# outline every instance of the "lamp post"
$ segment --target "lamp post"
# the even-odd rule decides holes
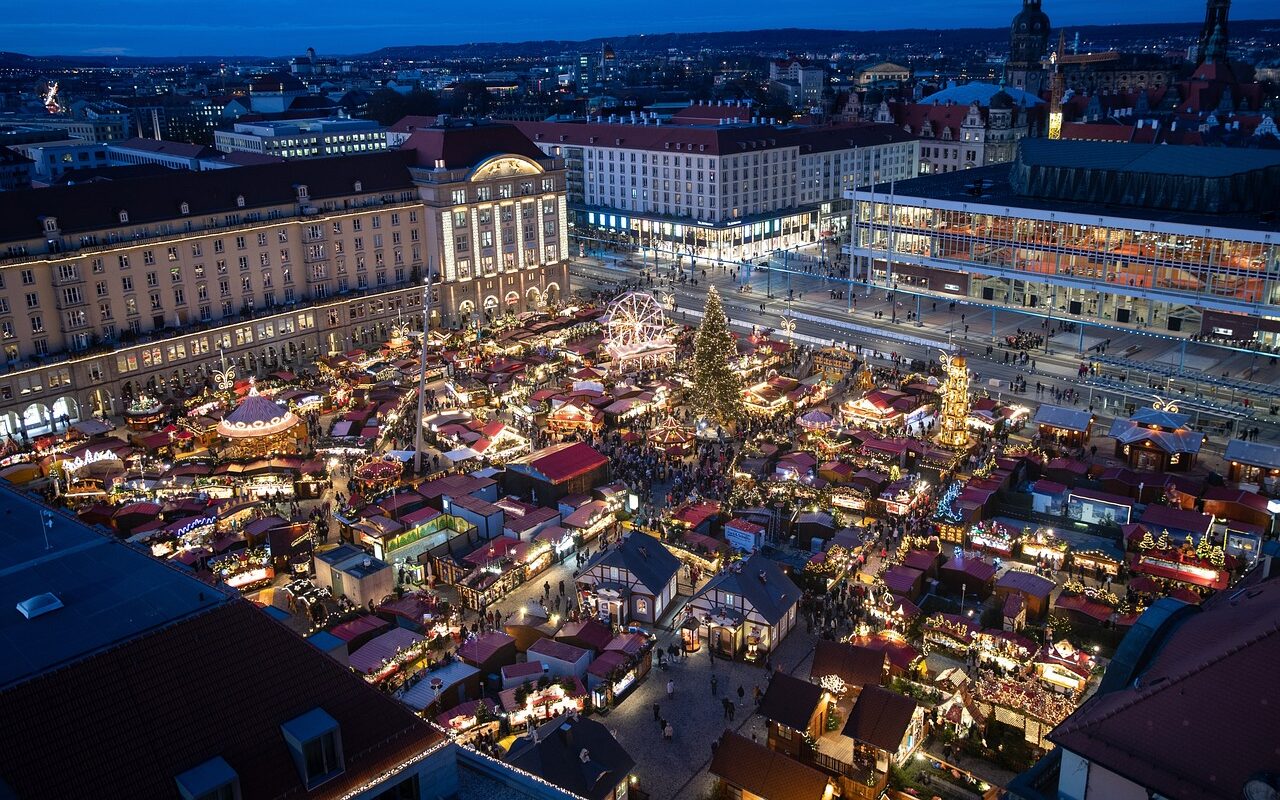
[[[432,285],[432,270],[429,262],[423,293],[422,311],[423,315],[422,334],[422,339],[420,347],[420,362],[418,388],[418,412],[414,422],[415,428],[415,439],[414,470],[417,475],[421,475],[423,448],[423,421],[425,414],[426,366],[430,323],[430,306]]]

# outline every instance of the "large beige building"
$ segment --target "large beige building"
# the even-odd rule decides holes
[[[170,175],[0,194],[0,360],[0,436],[35,436],[90,415],[120,413],[130,399],[145,391],[162,395],[203,382],[224,354],[245,375],[308,362],[318,356],[383,341],[397,321],[419,322],[425,275],[434,274],[431,313],[435,325],[458,326],[556,301],[568,288],[564,162],[546,157],[512,126],[455,123],[415,131],[398,151],[194,173],[177,170]]]

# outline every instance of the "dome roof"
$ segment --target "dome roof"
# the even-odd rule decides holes
[[[217,430],[220,435],[232,438],[248,438],[266,436],[282,432],[292,427],[299,422],[299,418],[290,411],[271,400],[257,393],[253,388],[234,410],[218,423]]]
[[[1026,0],[1022,9],[1013,19],[1011,26],[1013,33],[1041,34],[1047,36],[1050,28],[1050,21],[1046,13],[1042,11],[1038,0]]]

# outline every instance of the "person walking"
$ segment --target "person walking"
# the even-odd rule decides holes
[[[664,726],[663,733],[664,739],[667,743],[671,743],[673,739],[674,732],[673,728],[669,722]]]
[[[654,721],[658,721],[661,717],[660,716],[660,707],[659,703],[654,702],[652,706],[653,717]]]
[[[667,696],[671,699],[674,695],[675,685],[673,679],[668,679],[666,686]]]
[[[727,698],[722,698],[722,706],[725,720],[732,720],[732,708],[733,710],[732,702]]]
[[[711,693],[714,698],[717,694],[718,688],[718,680],[717,676],[713,674],[710,680]]]
[[[744,686],[740,685],[737,689],[737,693],[739,700],[738,706],[742,706],[745,698],[745,691]]]

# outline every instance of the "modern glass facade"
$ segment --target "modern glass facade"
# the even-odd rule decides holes
[[[896,286],[961,296],[1043,314],[1058,314],[1092,321],[1136,325],[1155,330],[1274,345],[1280,340],[1280,248],[1268,232],[1221,227],[1202,227],[1107,215],[1097,216],[1032,209],[943,203],[925,198],[900,197],[856,192],[851,253],[856,278],[887,286],[890,260]]]

